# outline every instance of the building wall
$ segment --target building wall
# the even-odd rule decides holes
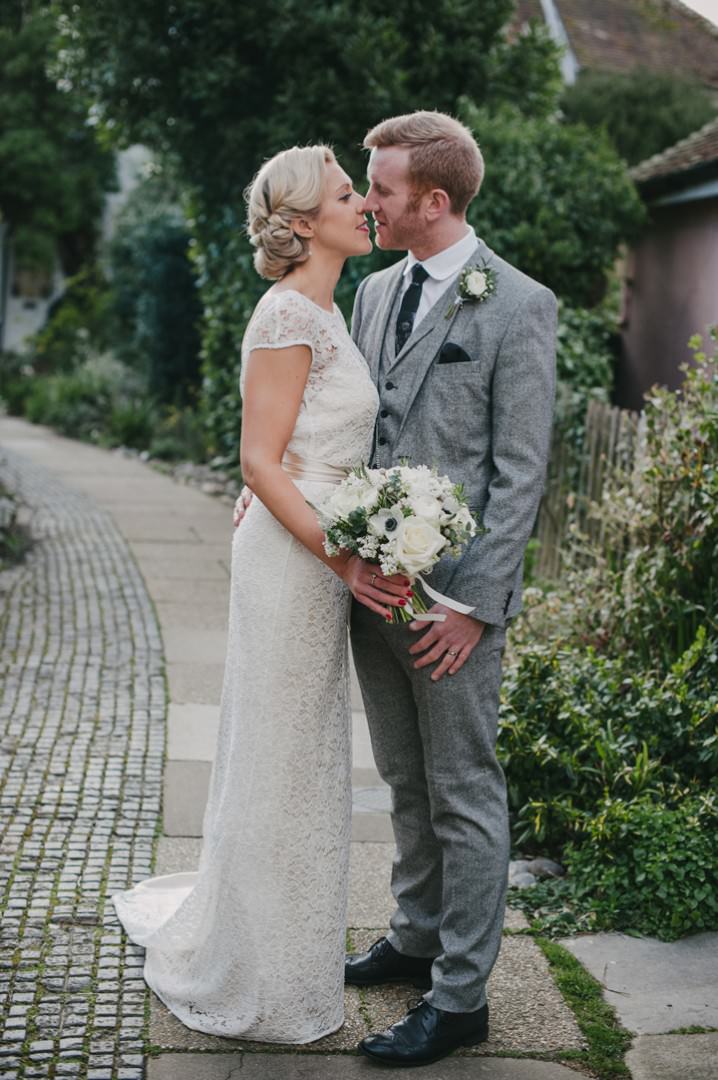
[[[644,393],[656,382],[675,390],[683,380],[680,365],[693,356],[687,342],[694,333],[705,334],[710,326],[718,324],[718,196],[694,201],[652,208],[650,225],[627,261],[622,336],[622,357],[617,370],[616,403],[626,408],[641,408]]]

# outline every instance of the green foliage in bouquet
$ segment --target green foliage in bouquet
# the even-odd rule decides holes
[[[507,772],[515,841],[525,850],[547,850],[565,861],[570,875],[559,885],[548,885],[520,894],[525,908],[543,911],[543,923],[567,929],[567,913],[584,928],[613,926],[671,938],[696,929],[718,928],[718,909],[705,898],[718,882],[718,831],[714,828],[718,780],[718,368],[694,340],[695,358],[680,392],[653,390],[646,399],[644,440],[630,473],[615,476],[594,511],[604,525],[600,544],[577,534],[569,552],[562,586],[549,594],[530,589],[528,608],[512,634],[512,659],[505,681],[499,746]]]

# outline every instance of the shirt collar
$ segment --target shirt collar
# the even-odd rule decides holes
[[[473,227],[467,225],[467,232],[461,239],[449,247],[424,260],[418,260],[412,252],[408,252],[407,261],[403,271],[404,278],[410,275],[415,265],[420,262],[432,279],[439,281],[444,281],[458,272],[465,264],[477,246],[478,241]]]

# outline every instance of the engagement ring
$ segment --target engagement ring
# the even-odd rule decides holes
[[[375,571],[371,574],[370,585],[373,587],[377,575]]]
[[[458,654],[458,650],[454,651],[450,650],[448,650],[448,655],[453,656],[459,655]]]

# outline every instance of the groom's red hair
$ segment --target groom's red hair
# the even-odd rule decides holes
[[[421,194],[433,188],[441,188],[449,196],[452,213],[462,215],[480,188],[484,173],[484,164],[481,152],[470,130],[451,116],[435,111],[417,111],[382,121],[367,133],[363,145],[368,149],[402,146],[409,149],[409,180],[416,193]]]

